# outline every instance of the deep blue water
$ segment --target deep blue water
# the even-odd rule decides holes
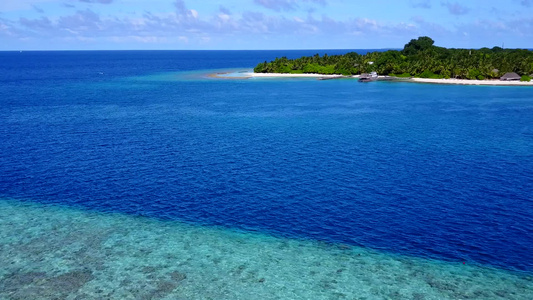
[[[359,245],[396,253],[494,266],[533,273],[533,89],[528,87],[485,87],[376,82],[361,84],[353,80],[333,80],[211,79],[201,75],[203,70],[231,68],[252,68],[259,62],[281,56],[296,57],[326,52],[316,51],[142,51],[92,52],[0,52],[0,196],[44,203],[55,203],[102,211],[109,211],[271,233],[277,235]]]

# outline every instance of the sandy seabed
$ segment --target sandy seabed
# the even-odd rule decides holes
[[[272,300],[310,299],[323,300],[368,299],[416,299],[420,300],[473,299],[530,300],[533,293],[533,280],[530,275],[480,266],[468,263],[439,261],[384,253],[362,247],[276,237],[258,233],[253,233],[110,213],[101,213],[0,198],[0,299],[120,299],[237,300],[259,299]]]
[[[347,77],[345,78],[353,77],[357,78],[360,76],[345,76],[336,74],[330,75],[320,74],[306,73],[302,74],[280,73],[254,73],[251,72],[247,73],[243,73],[244,76],[249,77],[277,77],[298,78],[328,78]]]

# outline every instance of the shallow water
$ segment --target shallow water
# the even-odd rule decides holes
[[[51,289],[62,290],[63,295],[110,293],[116,297],[160,297],[176,292],[186,299],[246,299],[251,293],[276,299],[365,298],[431,298],[523,299],[531,289],[533,234],[533,111],[531,87],[465,87],[382,82],[360,84],[353,80],[271,79],[209,78],[206,72],[245,70],[279,52],[204,52],[200,51],[134,52],[86,52],[0,53],[0,198],[19,200],[2,201],[0,248],[14,264],[0,268],[2,291],[14,299],[34,292],[46,298]],[[134,291],[135,284],[145,287]]]
[[[0,299],[47,299],[51,298],[72,299],[256,299],[529,299],[533,291],[533,279],[529,276],[459,263],[448,263],[395,255],[388,255],[359,247],[302,240],[278,238],[258,233],[248,233],[207,226],[201,226],[122,215],[80,211],[61,207],[37,205],[13,200],[0,200],[0,238],[3,242],[0,249],[3,265],[0,269]]]

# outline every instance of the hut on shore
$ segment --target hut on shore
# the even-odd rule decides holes
[[[508,72],[510,73],[507,73],[500,78],[501,81],[518,81],[522,78],[517,73],[513,72]]]

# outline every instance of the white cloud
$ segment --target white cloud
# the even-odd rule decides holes
[[[218,18],[223,21],[226,22],[230,20],[231,18],[231,16],[227,14],[221,13],[219,15],[218,13]]]
[[[198,18],[198,14],[199,15],[197,11],[193,9],[190,10],[191,15],[195,18]]]
[[[300,11],[277,13],[259,6],[247,6],[246,11],[228,2],[228,7],[220,6],[214,10],[207,10],[205,5],[188,6],[192,1],[176,0],[168,4],[169,11],[157,13],[147,12],[116,15],[107,9],[110,5],[89,4],[81,5],[79,0],[71,0],[78,3],[75,7],[83,7],[76,11],[62,7],[62,14],[52,15],[37,14],[30,6],[47,0],[37,0],[33,1],[19,0],[28,5],[32,13],[15,19],[5,19],[5,12],[0,19],[0,35],[3,39],[16,37],[17,41],[23,38],[41,42],[55,40],[77,40],[92,43],[96,41],[100,44],[110,41],[117,43],[134,43],[153,44],[155,49],[160,44],[168,44],[175,43],[203,47],[226,45],[235,40],[241,40],[246,48],[257,47],[256,42],[267,41],[264,45],[277,45],[276,47],[295,48],[304,45],[317,45],[323,47],[335,47],[335,45],[354,45],[366,41],[370,43],[379,39],[384,47],[398,45],[418,36],[425,35],[430,36],[437,41],[453,41],[454,37],[468,42],[462,32],[467,32],[470,40],[478,40],[482,46],[487,45],[482,39],[490,41],[492,33],[524,40],[531,40],[533,29],[532,17],[498,18],[490,19],[483,17],[478,17],[477,21],[461,24],[454,22],[439,23],[430,17],[407,17],[403,20],[393,21],[354,15],[343,19],[333,16],[330,8],[320,17]],[[412,10],[418,13],[429,14],[438,9],[458,14],[464,13],[466,8],[455,2],[439,2],[442,5],[428,10]],[[326,1],[311,1],[281,0],[273,3],[287,3],[300,8],[304,5],[326,5]],[[412,0],[411,5],[422,5],[430,3],[422,0]],[[516,0],[515,7],[520,7],[520,0]],[[49,7],[42,5],[48,13]],[[126,39],[116,39],[122,35]],[[336,44],[332,41],[342,41]]]
[[[324,6],[326,5],[326,0],[254,0],[254,3],[258,5],[278,12],[283,10],[286,11],[291,11],[300,8],[302,3],[306,3],[317,4]]]

